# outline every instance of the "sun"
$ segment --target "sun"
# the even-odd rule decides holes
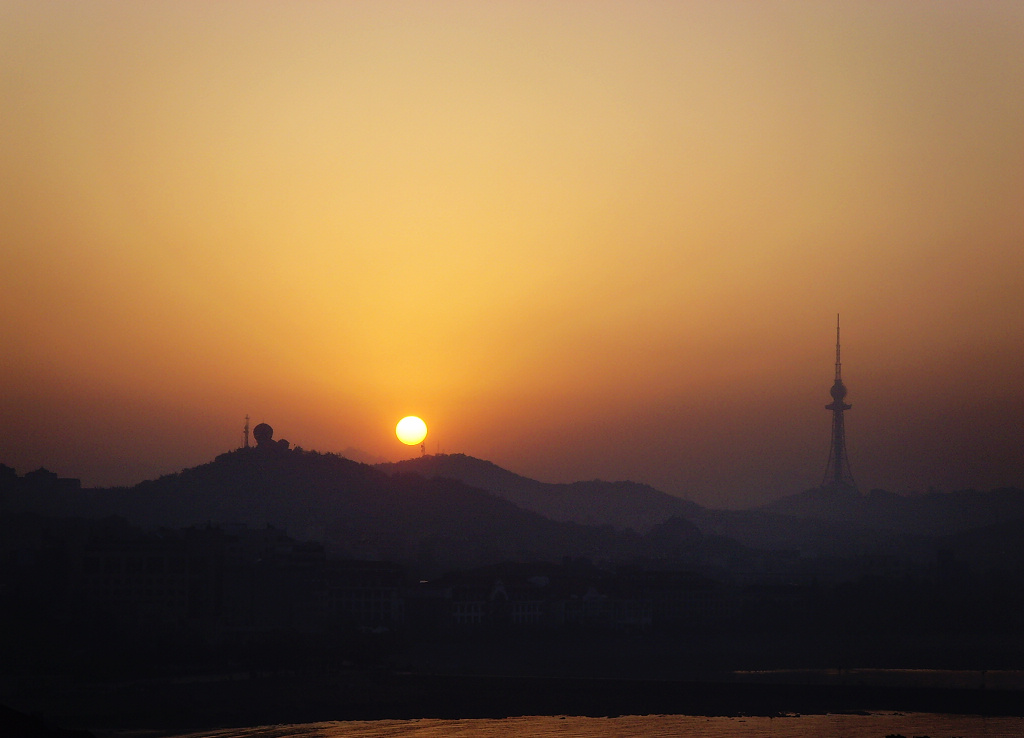
[[[398,422],[396,429],[396,435],[401,442],[407,445],[416,445],[421,443],[427,434],[427,427],[423,420],[415,416],[407,416]]]

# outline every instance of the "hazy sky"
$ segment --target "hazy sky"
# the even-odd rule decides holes
[[[836,313],[842,313],[849,455],[858,484],[898,491],[1024,484],[1024,3],[902,2],[51,2],[0,2],[0,460],[23,473],[41,465],[91,485],[132,483],[203,462],[240,444],[245,414],[305,448],[336,452],[352,447],[390,460],[414,455],[393,436],[398,418],[418,413],[429,425],[428,452],[467,453],[541,480],[632,479],[717,507],[757,504],[820,483],[828,454]]]

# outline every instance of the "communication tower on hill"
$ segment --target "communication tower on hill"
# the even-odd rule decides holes
[[[853,406],[844,401],[848,391],[841,378],[840,341],[839,317],[837,313],[835,378],[830,393],[833,401],[824,408],[833,412],[831,447],[822,486],[823,488],[856,490],[857,488],[850,469],[845,440],[844,412]]]
[[[245,422],[243,430],[243,448],[249,448],[249,424],[250,418],[248,414],[245,417]]]

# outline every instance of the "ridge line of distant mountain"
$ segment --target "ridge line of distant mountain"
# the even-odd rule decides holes
[[[374,465],[385,473],[414,472],[427,477],[455,479],[502,497],[552,519],[595,525],[605,525],[645,532],[673,517],[681,517],[697,524],[705,533],[729,535],[750,542],[756,542],[743,530],[755,519],[784,528],[804,526],[803,520],[827,527],[865,528],[886,532],[902,531],[922,535],[945,535],[970,528],[976,528],[1024,517],[1024,490],[1012,487],[984,491],[966,490],[905,496],[877,489],[866,494],[815,487],[749,510],[715,510],[637,482],[582,481],[571,483],[547,483],[524,477],[489,462],[462,454],[442,454]]]
[[[630,529],[643,533],[673,517],[694,518],[705,509],[696,503],[665,493],[645,484],[628,481],[609,482],[597,480],[568,483],[547,483],[521,476],[487,461],[462,454],[437,454],[396,462],[376,464],[375,468],[390,474],[412,472],[430,478],[451,478],[502,497],[525,509],[531,510],[553,520],[590,525],[610,525],[615,528]]]
[[[484,558],[582,552],[603,556],[637,549],[638,536],[670,547],[697,537],[731,539],[747,547],[827,555],[893,551],[911,544],[921,552],[943,546],[968,552],[979,543],[992,549],[1016,550],[1024,539],[1024,491],[1017,488],[902,496],[876,489],[867,494],[811,489],[752,510],[714,510],[636,482],[546,483],[524,477],[486,461],[462,454],[434,455],[372,466],[334,454],[276,447],[272,450],[239,449],[219,455],[213,461],[128,488],[82,489],[41,470],[18,477],[10,467],[0,469],[0,509],[74,517],[121,515],[142,525],[167,526],[205,524],[286,525],[294,535],[329,542],[353,556],[441,557],[490,551]]]

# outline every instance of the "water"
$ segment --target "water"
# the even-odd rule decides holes
[[[711,717],[668,715],[629,716],[606,718],[560,716],[538,716],[492,719],[443,720],[437,719],[328,722],[229,729],[175,734],[175,738],[380,738],[495,738],[509,736],[520,738],[642,738],[665,736],[699,736],[703,738],[880,738],[891,735],[939,738],[1019,738],[1024,735],[1024,717],[990,717],[925,713],[869,713],[852,714],[800,715],[776,717]],[[123,738],[147,734],[118,733]]]

